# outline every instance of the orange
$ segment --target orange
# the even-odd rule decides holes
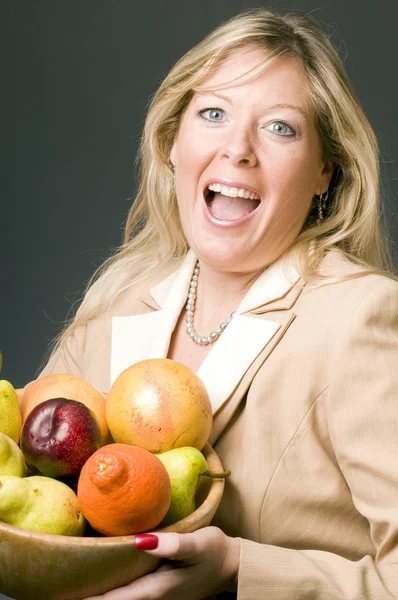
[[[79,477],[77,491],[78,503],[83,514],[94,529],[108,536],[128,535],[153,529],[162,521],[170,506],[171,498],[171,486],[169,476],[163,464],[156,456],[144,449],[128,445],[115,443],[99,448],[84,464]]]
[[[211,403],[205,386],[201,380],[189,367],[170,359],[146,359],[135,364],[123,371],[111,386],[106,403],[106,417],[113,439],[117,442],[139,446],[155,453],[161,453],[179,447],[192,446],[202,450],[210,435],[213,420]]]
[[[41,378],[28,385],[24,390],[21,405],[23,423],[33,408],[39,404],[49,399],[58,398],[65,398],[79,401],[84,404],[93,412],[101,431],[101,445],[107,443],[109,431],[106,419],[105,408],[105,399],[100,392],[83,379],[77,376],[70,374],[53,374]]]

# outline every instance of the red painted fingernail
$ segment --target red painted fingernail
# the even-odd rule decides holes
[[[158,536],[151,534],[136,534],[135,537],[135,548],[138,550],[152,550],[157,548],[158,544]]]

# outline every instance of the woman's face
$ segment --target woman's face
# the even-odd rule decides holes
[[[300,232],[313,202],[313,196],[327,190],[334,164],[322,162],[320,145],[315,124],[315,111],[307,91],[305,74],[298,59],[290,57],[277,60],[256,79],[232,88],[211,92],[196,92],[183,115],[170,157],[176,168],[176,182],[179,211],[183,229],[190,246],[201,260],[213,268],[231,272],[252,272],[264,267],[273,261],[288,248]],[[238,77],[257,65],[265,56],[265,51],[253,49],[232,56],[203,84],[215,87]]]

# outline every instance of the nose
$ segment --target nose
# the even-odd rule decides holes
[[[229,161],[235,166],[255,166],[257,163],[257,158],[251,138],[250,132],[247,126],[236,126],[230,130],[222,148],[222,159]]]

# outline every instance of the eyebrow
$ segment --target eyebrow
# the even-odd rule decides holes
[[[269,111],[280,108],[286,108],[291,109],[297,111],[306,119],[308,119],[308,115],[306,111],[301,107],[297,105],[294,105],[286,103],[279,103],[274,105],[267,108],[266,110]],[[220,98],[227,102],[230,106],[232,103],[231,99],[224,95],[220,93],[215,93],[210,91],[208,92],[198,92],[196,96],[209,96],[209,95]]]

